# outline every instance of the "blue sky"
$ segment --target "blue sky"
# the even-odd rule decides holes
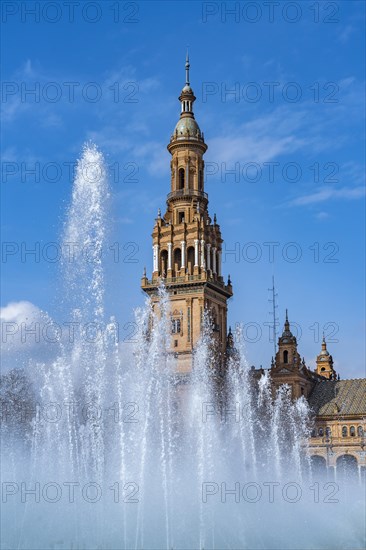
[[[59,241],[72,186],[70,164],[76,161],[86,140],[92,139],[104,153],[111,170],[111,243],[118,241],[122,256],[119,262],[108,261],[108,310],[125,326],[144,299],[139,287],[143,266],[152,271],[151,232],[158,208],[165,209],[165,199],[170,187],[168,142],[179,115],[178,95],[184,83],[184,58],[187,44],[190,50],[192,86],[196,94],[195,115],[207,141],[205,190],[209,193],[211,214],[216,212],[225,242],[223,272],[231,275],[235,294],[229,305],[229,321],[232,326],[241,321],[246,326],[248,362],[268,367],[273,349],[266,324],[271,321],[268,289],[275,275],[281,326],[288,306],[290,319],[300,326],[299,350],[312,368],[320,347],[319,336],[323,332],[334,341],[327,344],[342,378],[365,376],[364,245],[364,84],[364,2],[281,2],[271,15],[267,2],[236,3],[237,14],[225,13],[235,2],[102,2],[74,4],[74,14],[60,1],[58,12],[47,3],[3,2],[2,73],[3,84],[2,175],[2,242],[31,247]],[[59,320],[59,264],[27,257],[25,263],[18,252],[2,262],[3,281],[1,306],[27,301]],[[23,10],[37,4],[44,7],[35,16]],[[274,262],[270,256],[270,244],[274,243]],[[24,169],[36,169],[35,176]]]

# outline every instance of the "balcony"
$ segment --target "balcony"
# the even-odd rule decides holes
[[[150,280],[146,279],[144,285],[144,289],[149,287],[156,288],[158,285],[161,280],[167,286],[174,284],[190,283],[199,282],[210,283],[229,293],[231,296],[232,292],[227,288],[227,286],[221,277],[209,275],[205,272],[197,275],[191,275],[187,274],[183,276],[169,277],[159,277],[158,279]]]
[[[366,440],[365,436],[344,437],[324,436],[313,436],[309,439],[309,443],[311,447],[337,447],[341,446],[344,447],[355,446],[359,446],[363,449],[366,445]]]
[[[181,189],[176,191],[170,192],[167,196],[167,200],[169,200],[183,198],[197,197],[208,201],[208,196],[205,192],[192,189]]]

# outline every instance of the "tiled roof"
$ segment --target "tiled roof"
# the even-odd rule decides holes
[[[321,381],[316,384],[309,398],[309,403],[314,412],[319,416],[336,415],[349,415],[362,414],[366,415],[366,378],[364,379],[358,379],[327,381]]]

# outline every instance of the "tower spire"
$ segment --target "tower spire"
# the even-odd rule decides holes
[[[286,315],[284,327],[285,332],[289,332],[290,330],[290,325],[288,319],[288,310],[286,307]]]
[[[189,72],[190,66],[189,59],[188,46],[187,48],[186,57],[185,67],[186,77],[186,81],[185,83],[188,87],[190,84]]]
[[[188,50],[187,50],[185,63],[186,81],[182,89],[179,99],[181,106],[180,118],[174,129],[170,142],[168,146],[168,150],[171,151],[171,147],[174,146],[183,139],[186,139],[194,141],[199,144],[200,148],[205,152],[207,148],[206,144],[204,142],[204,136],[195,120],[193,109],[193,105],[196,99],[193,91],[190,85],[190,76],[189,72],[190,66]]]

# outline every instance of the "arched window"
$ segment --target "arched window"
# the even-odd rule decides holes
[[[348,431],[347,426],[343,426],[342,429],[342,437],[347,437],[348,435]]]
[[[179,189],[184,189],[185,179],[185,172],[184,168],[180,168],[178,173],[179,179]]]
[[[356,433],[355,427],[353,426],[351,426],[350,429],[350,435],[351,437],[355,437]]]
[[[178,248],[174,250],[174,276],[178,276],[181,268],[181,252],[180,248]]]
[[[311,467],[314,474],[324,476],[326,472],[326,461],[324,457],[316,455],[312,455],[314,456],[311,456]]]
[[[318,431],[318,433],[319,437],[323,437],[324,435],[324,430],[321,426]]]
[[[168,260],[168,254],[167,250],[162,250],[164,251],[161,251],[160,273],[162,277],[166,277],[167,276]]]
[[[283,353],[283,362],[287,364],[288,362],[288,352],[286,349]]]
[[[363,437],[364,433],[363,432],[363,428],[362,426],[358,426],[357,431],[357,433],[359,437]]]
[[[337,458],[336,464],[337,474],[337,478],[341,479],[350,480],[356,480],[358,477],[358,463],[356,458],[352,455],[346,454],[348,455],[342,455]]]
[[[311,437],[316,437],[316,429],[313,429],[311,433]]]
[[[188,247],[187,252],[187,266],[189,275],[193,275],[194,267],[195,256],[195,252],[194,247]]]
[[[330,427],[326,427],[325,433],[327,437],[330,437],[331,435],[331,429]]]

